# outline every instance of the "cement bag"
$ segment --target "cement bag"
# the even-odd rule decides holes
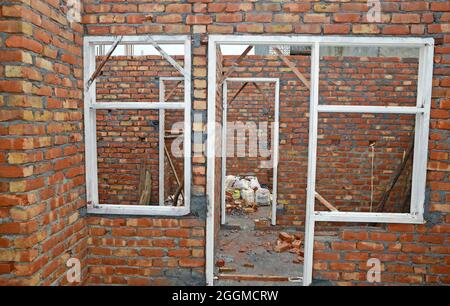
[[[263,206],[267,206],[270,205],[270,192],[269,190],[264,188],[261,188],[256,191],[256,201],[257,205]]]
[[[236,181],[236,177],[232,175],[229,175],[225,177],[225,188],[227,189],[231,189]]]
[[[242,190],[245,189],[250,189],[250,183],[249,181],[245,179],[242,179],[238,181],[235,185],[235,187]]]
[[[253,190],[251,189],[243,189],[241,192],[241,196],[243,200],[247,201],[249,203],[254,203],[255,201],[255,195]]]
[[[255,177],[253,177],[250,181],[250,188],[254,190],[256,189],[260,189],[261,187],[257,178]]]

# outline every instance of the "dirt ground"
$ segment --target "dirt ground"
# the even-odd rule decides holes
[[[225,263],[225,267],[234,268],[234,272],[221,272],[225,274],[261,275],[280,276],[286,276],[294,279],[302,276],[303,265],[293,262],[297,255],[288,251],[280,253],[275,252],[273,249],[279,235],[279,231],[263,230],[254,230],[254,219],[270,218],[270,206],[265,207],[259,207],[257,212],[249,214],[244,214],[236,213],[227,215],[227,225],[222,227],[219,232],[219,245],[217,249],[215,261],[222,259]],[[239,280],[241,281],[219,279],[215,281],[215,285],[270,285],[272,286],[301,285],[301,282],[285,281],[255,281]],[[216,265],[214,274],[219,275],[219,270]]]

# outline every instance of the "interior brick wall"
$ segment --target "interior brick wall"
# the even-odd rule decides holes
[[[199,115],[203,121],[193,123],[193,133],[201,133],[206,140],[207,83],[206,78],[207,34],[293,34],[416,37],[435,37],[435,53],[427,183],[425,225],[389,225],[385,229],[365,227],[339,230],[337,236],[316,242],[315,279],[329,280],[336,284],[364,284],[364,254],[358,259],[355,248],[370,257],[380,258],[387,272],[382,284],[416,283],[421,284],[449,284],[450,185],[449,140],[450,130],[449,73],[450,9],[448,1],[382,1],[380,22],[367,22],[367,4],[363,2],[312,1],[308,2],[288,1],[180,1],[162,2],[83,0],[82,25],[67,23],[65,2],[33,0],[29,2],[4,2],[1,7],[0,22],[0,57],[2,64],[0,68],[1,139],[0,154],[1,194],[0,209],[0,284],[64,284],[65,260],[71,256],[83,259],[88,253],[89,267],[82,259],[83,277],[91,276],[88,283],[142,283],[177,282],[175,260],[180,267],[181,259],[170,260],[167,249],[153,253],[154,245],[128,251],[123,247],[108,246],[104,256],[92,252],[100,245],[125,236],[125,244],[137,240],[151,243],[157,240],[137,235],[139,226],[152,230],[156,227],[163,231],[161,238],[172,234],[169,230],[182,230],[181,218],[170,218],[159,224],[154,217],[131,218],[106,216],[84,218],[77,208],[85,206],[83,158],[82,115],[82,35],[154,34],[191,34],[193,38],[193,116]],[[204,196],[206,189],[205,143],[194,143],[192,191],[195,196]],[[121,269],[131,267],[138,256],[146,264],[161,263],[155,254],[164,254],[163,272],[150,269]],[[204,256],[188,265],[185,279],[194,279],[190,272],[204,269]],[[200,217],[190,216],[196,224],[187,231],[192,236],[194,228],[205,229]],[[200,244],[186,247],[192,258],[195,250],[204,250]],[[99,243],[93,233],[97,230],[104,231],[105,239]],[[184,238],[174,238],[176,248]],[[87,239],[86,219],[91,238]],[[115,262],[115,255],[126,262]],[[287,178],[296,174],[286,173]]]
[[[66,273],[66,261],[72,257],[80,260],[82,271],[82,282],[87,274],[87,226],[81,210],[86,204],[85,195],[82,83],[82,43],[83,27],[78,22],[69,23],[66,17],[66,10],[60,8],[65,2],[57,0],[49,1],[34,0],[26,2],[3,1],[0,8],[0,106],[0,229],[0,285],[52,285],[67,284]]]
[[[370,211],[371,153],[369,145],[372,141],[376,141],[374,167],[374,190],[373,207],[377,206],[386,188],[402,161],[404,153],[410,144],[412,132],[414,128],[414,116],[400,115],[320,114],[318,132],[317,190],[338,209],[344,211]],[[230,77],[265,77],[280,78],[280,134],[278,196],[285,209],[278,219],[279,225],[294,226],[303,225],[305,212],[308,146],[309,108],[309,90],[285,64],[276,56],[249,55]],[[410,106],[415,103],[417,73],[417,60],[382,57],[335,57],[327,56],[321,63],[321,81],[320,88],[321,104],[337,104],[336,97],[339,97],[339,103],[346,105],[374,104]],[[228,121],[247,119],[257,123],[269,120],[270,113],[273,117],[274,101],[266,100],[253,85],[248,85],[230,105]],[[256,173],[261,176],[260,181],[271,185],[272,171],[258,169],[259,163],[268,158],[250,157],[245,157],[227,157],[227,173]],[[410,180],[410,175],[402,175],[386,205],[385,211],[399,211],[398,205],[406,196],[403,191]],[[286,56],[309,80],[310,56]],[[226,71],[236,61],[236,56],[225,56],[224,65]],[[231,99],[240,86],[236,85],[227,96]],[[327,209],[317,202],[316,206],[318,210]],[[269,90],[270,86],[264,90],[267,95],[273,96]],[[272,113],[264,111],[272,109]]]
[[[100,203],[111,204],[132,204],[137,205],[139,201],[139,188],[142,168],[148,167],[151,175],[151,204],[158,204],[159,198],[159,110],[98,110],[97,115],[97,143],[98,165],[99,195]],[[96,96],[97,102],[135,102],[150,103],[159,101],[159,77],[181,77],[180,73],[166,60],[159,56],[113,56],[105,65],[102,71],[102,75],[96,81]],[[165,199],[176,192],[177,185],[175,176],[166,156],[164,169],[165,177]],[[165,110],[165,132],[168,136],[175,124],[184,121],[184,110]],[[174,138],[167,138],[166,145],[179,178],[183,178],[184,170],[184,162],[183,157],[174,156],[171,148]],[[183,83],[178,85],[169,100],[174,103],[184,101],[184,88]],[[164,80],[166,98],[171,93],[177,82]],[[183,66],[183,57],[176,57],[178,62]],[[104,57],[97,57],[97,62],[102,61]]]

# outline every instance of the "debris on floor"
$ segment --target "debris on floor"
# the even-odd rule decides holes
[[[290,234],[286,232],[280,232],[277,240],[273,249],[275,252],[280,253],[285,252],[289,250],[290,253],[295,254],[296,258],[294,258],[293,263],[300,264],[298,263],[303,263],[304,252],[302,248],[303,242],[300,235]]]

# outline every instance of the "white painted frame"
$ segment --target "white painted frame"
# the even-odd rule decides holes
[[[163,100],[146,104],[141,102],[96,102],[96,83],[95,79],[89,88],[85,87],[84,95],[85,153],[87,208],[88,213],[97,214],[152,215],[179,216],[190,214],[191,176],[191,132],[191,87],[191,37],[186,35],[152,36],[123,36],[121,44],[184,44],[184,67],[174,67],[183,74],[184,86],[184,102],[167,102]],[[184,207],[162,206],[125,205],[111,204],[99,204],[98,195],[97,145],[96,134],[96,109],[153,109],[160,110],[160,114],[166,109],[184,109],[184,172],[184,178],[186,183],[184,187],[185,203]],[[115,40],[116,36],[85,36],[83,48],[84,62],[84,79],[85,84],[95,70],[95,46],[101,44],[112,44]],[[159,152],[161,161],[161,149]],[[159,201],[161,205],[161,195]]]
[[[223,95],[222,126],[221,143],[222,150],[221,154],[222,160],[222,164],[221,168],[222,172],[221,205],[221,224],[226,224],[226,214],[225,191],[224,185],[226,174],[226,166],[227,152],[226,148],[227,142],[226,135],[227,137],[227,112],[228,108],[227,95],[228,87],[227,82],[237,82],[241,83],[246,82],[258,82],[275,83],[274,116],[274,124],[272,149],[273,149],[272,157],[273,167],[273,179],[272,198],[271,211],[272,209],[271,218],[271,224],[276,225],[277,192],[278,188],[278,171],[279,149],[279,87],[280,89],[279,78],[263,78],[255,77],[253,78],[228,78],[224,80],[223,87]]]
[[[306,45],[312,47],[311,60],[310,123],[309,133],[307,194],[305,236],[305,260],[303,270],[303,285],[310,285],[312,281],[314,234],[315,221],[342,222],[409,223],[418,224],[423,223],[428,141],[431,99],[434,48],[434,38],[375,37],[317,36],[298,36],[210,35],[208,45],[208,103],[207,182],[207,192],[208,200],[206,240],[206,280],[208,285],[213,285],[214,275],[214,202],[215,182],[214,178],[215,156],[215,137],[216,131],[215,120],[216,64],[216,48],[220,45],[246,44],[259,45],[263,44],[282,45]],[[416,126],[414,152],[411,206],[410,213],[373,213],[318,211],[314,209],[315,195],[317,136],[317,126],[319,112],[342,112],[412,114],[416,114]],[[416,107],[332,106],[318,104],[319,98],[319,56],[320,46],[367,46],[416,47],[420,49],[417,100]]]

